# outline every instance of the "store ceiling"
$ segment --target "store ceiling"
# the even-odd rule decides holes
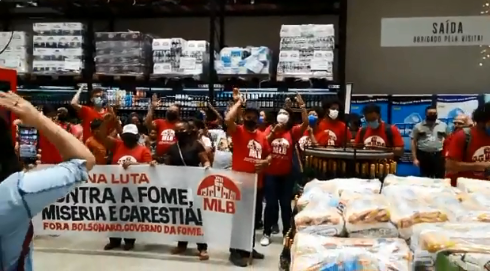
[[[76,0],[72,1],[62,0],[39,0],[35,2],[31,2],[24,0],[18,0],[22,7],[17,4],[15,9],[11,3],[10,10],[17,17],[69,17],[75,19],[89,19],[87,16],[94,19],[107,19],[112,16],[116,17],[137,18],[197,16],[209,16],[210,10],[210,0],[94,0]],[[226,0],[225,11],[226,16],[259,16],[290,15],[330,15],[339,13],[339,0],[230,0]],[[220,0],[215,0],[218,6]],[[0,0],[0,5],[4,2]]]

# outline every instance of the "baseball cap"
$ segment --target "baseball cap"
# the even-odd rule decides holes
[[[137,126],[134,124],[128,124],[123,127],[122,134],[127,134],[125,133],[137,135],[139,134]]]
[[[259,108],[260,108],[258,103],[253,101],[254,102],[246,102],[245,108],[244,109],[244,113],[251,112],[255,112],[258,116],[259,114]]]

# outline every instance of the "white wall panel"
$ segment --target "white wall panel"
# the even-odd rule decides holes
[[[408,1],[400,0],[349,0],[348,11],[347,52],[347,80],[354,83],[354,92],[359,93],[411,93],[490,93],[490,61],[486,66],[478,67],[480,58],[480,46],[454,47],[424,47],[384,48],[380,47],[381,37],[381,19],[391,17],[426,17],[449,16],[472,16],[479,15],[484,1],[476,0],[412,0]]]

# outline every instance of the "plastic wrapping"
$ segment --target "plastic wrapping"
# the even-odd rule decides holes
[[[389,204],[384,195],[378,194],[364,194],[349,192],[344,192],[340,201],[345,204],[343,215],[345,222],[345,227],[347,232],[350,237],[369,237],[373,238],[392,237],[398,237],[398,232],[396,228],[390,221],[390,211]]]
[[[303,210],[309,203],[319,203],[320,201],[329,206],[337,207],[339,204],[339,197],[328,191],[328,189],[323,189],[326,187],[318,186],[304,191],[302,195],[298,199],[296,205],[299,211]]]
[[[486,193],[490,194],[490,182],[483,180],[474,179],[466,178],[458,178],[457,181],[457,186],[462,192],[469,193],[479,192],[480,193]]]
[[[296,228],[299,232],[302,232],[314,234],[322,236],[338,236],[344,234],[344,221],[339,208],[339,201],[327,194],[322,194],[328,196],[323,198],[315,198],[312,200],[294,217]]]
[[[348,178],[337,178],[330,180],[326,181],[322,181],[315,179],[307,183],[304,188],[305,193],[309,189],[315,187],[321,187],[324,191],[336,194],[340,196],[343,191],[347,191],[363,193],[372,193],[379,194],[381,190],[381,183],[379,179],[370,179]]]
[[[291,253],[292,253],[291,271],[326,271],[334,270],[357,271],[363,270],[396,271],[407,271],[411,270],[411,264],[412,254],[404,241],[396,238],[378,239],[346,238],[322,237],[301,233],[297,233],[295,237]]]
[[[270,49],[264,46],[258,47],[248,47],[244,48],[236,47],[226,47],[221,50],[218,58],[215,62],[215,67],[217,74],[222,75],[263,75],[270,76],[271,67],[272,53]]]
[[[395,185],[411,185],[429,187],[451,187],[450,179],[446,178],[447,179],[434,179],[422,177],[411,176],[403,177],[390,174],[385,177],[384,182],[384,186]]]
[[[414,226],[411,238],[410,247],[414,252],[414,257],[416,265],[423,266],[433,266],[436,253],[440,251],[447,251],[451,253],[490,253],[490,224],[484,223],[423,223]]]
[[[475,201],[475,203],[464,204],[460,202],[457,196],[453,193],[443,192],[435,195],[432,199],[435,205],[440,208],[444,210],[448,215],[449,221],[454,222],[490,222],[490,209],[484,207],[480,205]],[[469,198],[466,202],[470,202]]]
[[[429,189],[426,187],[422,187],[402,185],[392,185],[383,188],[382,194],[385,195],[391,207],[391,220],[397,227],[401,237],[408,239],[411,235],[411,229],[413,225],[421,223],[432,223],[448,221],[448,215],[443,208],[439,207],[432,201],[434,192],[438,190],[442,191],[447,188]]]

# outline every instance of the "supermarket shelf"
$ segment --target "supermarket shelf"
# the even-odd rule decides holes
[[[13,17],[17,18],[44,17],[55,18],[88,19],[103,19],[107,20],[108,16],[123,18],[143,18],[174,17],[208,17],[210,12],[210,1],[199,1],[183,0],[178,2],[168,1],[154,1],[150,0],[140,1],[127,0],[118,1],[96,0],[89,1],[39,0],[37,7],[30,7],[22,8],[11,6],[9,10]],[[338,14],[340,5],[339,4],[340,0],[314,0],[292,1],[268,0],[270,1],[257,0],[255,4],[250,4],[250,1],[237,1],[237,3],[230,2],[225,5],[225,16],[275,16],[298,15],[315,15]]]

